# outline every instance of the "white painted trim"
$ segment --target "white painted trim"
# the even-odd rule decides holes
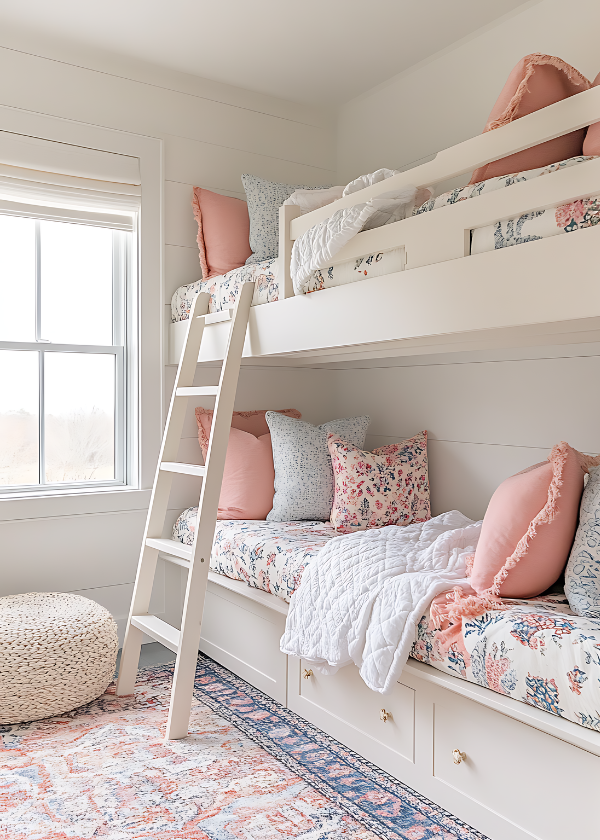
[[[130,410],[133,426],[131,459],[133,466],[128,477],[129,489],[147,489],[151,487],[162,434],[162,319],[164,310],[162,285],[163,259],[163,145],[160,139],[101,127],[0,105],[0,123],[5,131],[138,159],[142,186],[140,216],[142,220],[133,259],[139,267],[139,284],[136,299],[130,301],[131,316],[130,333],[139,337],[129,373],[130,387],[139,397],[131,401]],[[73,509],[72,502],[62,502],[56,497],[53,508],[55,516]],[[18,501],[21,511],[30,504],[30,498]],[[39,510],[39,500],[31,502],[31,510]],[[3,501],[0,506],[12,505],[12,501]],[[88,513],[92,498],[87,497]]]

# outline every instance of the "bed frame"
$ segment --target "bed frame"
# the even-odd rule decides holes
[[[600,159],[465,201],[358,234],[333,260],[334,264],[379,251],[405,246],[407,270],[309,294],[294,297],[289,267],[293,241],[308,229],[340,209],[370,199],[393,188],[433,186],[470,171],[487,163],[600,120],[600,88],[596,87],[443,151],[431,161],[302,216],[296,206],[283,206],[280,211],[280,283],[285,299],[252,308],[244,357],[290,365],[403,355],[538,344],[590,342],[600,338],[600,286],[596,278],[597,255],[600,251],[600,226],[578,231],[576,236],[556,236],[496,251],[469,256],[469,230],[536,210],[600,193]],[[209,340],[205,340],[199,362],[223,359],[227,330],[216,314]],[[186,329],[185,320],[169,326],[169,363],[178,364]]]
[[[407,270],[294,298],[288,266],[294,239],[341,207],[348,207],[396,187],[436,185],[500,158],[600,120],[600,88],[594,88],[437,154],[436,159],[302,217],[295,206],[281,207],[280,244],[283,301],[252,308],[244,353],[248,359],[288,366],[380,357],[596,341],[600,340],[599,226],[567,236],[558,236],[488,253],[469,256],[469,231],[493,222],[600,193],[600,159],[357,235],[337,256],[335,263],[404,245]],[[276,597],[211,572],[203,623],[201,650],[377,765],[495,840],[557,840],[599,836],[596,798],[600,767],[600,734],[409,659],[394,692],[385,698],[367,689],[352,665],[327,678],[278,650],[288,606]],[[211,316],[199,362],[219,361],[224,356],[227,328],[221,312]],[[170,324],[169,362],[178,364],[187,324]]]
[[[366,688],[355,666],[347,666],[332,676],[321,676],[300,660],[280,653],[279,641],[284,629],[288,606],[277,597],[211,572],[207,591],[200,649],[235,673],[395,777],[495,840],[562,840],[598,837],[597,787],[600,776],[600,734],[513,699],[449,675],[410,658],[394,691],[385,697]]]

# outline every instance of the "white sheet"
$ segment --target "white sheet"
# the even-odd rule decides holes
[[[284,635],[281,641],[281,652],[302,658],[328,674],[354,661],[368,687],[383,694],[389,692],[399,677],[415,640],[417,624],[435,596],[454,586],[469,586],[466,576],[466,557],[476,548],[481,526],[457,511],[451,511],[428,521],[404,527],[392,526],[342,536],[330,540],[304,572],[300,586],[292,597]]]

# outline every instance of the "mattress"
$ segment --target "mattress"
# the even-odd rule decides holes
[[[217,524],[210,564],[211,570],[275,595],[288,602],[299,584],[305,567],[312,560],[327,541],[337,534],[329,522],[315,521],[280,522],[275,523],[262,520],[219,520]],[[183,511],[175,523],[172,537],[190,546],[193,542],[198,507],[193,507]]]
[[[490,611],[480,617],[462,620],[462,631],[449,649],[445,651],[440,641],[441,632],[429,629],[429,615],[424,615],[420,622],[411,656],[447,673],[521,701],[594,730],[600,731],[600,620],[577,616],[571,610],[565,595],[561,593],[528,600],[504,601],[511,606],[505,611]]]
[[[246,265],[206,281],[200,280],[177,289],[172,298],[171,305],[171,321],[175,322],[188,319],[191,306],[198,292],[208,292],[210,296],[209,311],[215,312],[234,305],[238,299],[242,283],[256,281],[252,305],[259,305],[279,300],[280,295],[279,288],[279,260],[275,258],[255,264]],[[403,247],[366,256],[356,260],[348,261],[332,267],[314,272],[307,282],[307,293],[393,273],[404,269],[404,257],[405,251]]]
[[[574,616],[563,593],[529,600],[507,600],[508,610],[489,611],[481,617],[463,620],[462,629],[446,650],[441,632],[429,628],[429,614],[423,615],[410,656],[439,670],[513,698],[596,731],[600,731],[600,620]],[[305,567],[316,557],[321,547],[337,534],[329,523],[310,521],[274,523],[263,521],[218,521],[210,564],[211,570],[277,596],[288,602],[299,584]],[[174,524],[173,537],[186,544],[193,544],[197,508],[187,508]]]
[[[527,213],[489,225],[471,230],[471,255],[521,244],[593,226],[600,223],[600,198],[591,196],[568,204]],[[257,283],[252,304],[257,305],[279,300],[279,259],[272,259],[257,264],[245,265],[226,274],[206,281],[201,280],[178,288],[172,299],[172,322],[187,320],[194,297],[200,292],[208,292],[211,297],[209,311],[214,312],[233,305],[237,301],[242,284],[253,280]],[[405,263],[405,249],[401,247],[364,257],[314,272],[306,285],[306,293],[402,271]],[[419,215],[526,181],[590,161],[595,157],[578,156],[548,166],[496,178],[452,190],[427,201],[415,210],[413,215]]]

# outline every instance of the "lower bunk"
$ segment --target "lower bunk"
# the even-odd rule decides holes
[[[467,621],[461,638],[447,648],[440,644],[438,631],[429,630],[428,615],[423,616],[411,656],[391,693],[385,695],[369,690],[352,664],[327,677],[300,659],[282,654],[279,648],[291,595],[298,585],[304,568],[334,533],[330,525],[322,522],[271,523],[260,521],[218,522],[202,630],[201,650],[368,760],[496,840],[535,838],[555,840],[573,835],[595,836],[597,817],[592,791],[600,769],[599,715],[591,707],[599,705],[600,651],[600,622],[572,615],[561,593],[532,600],[512,602],[510,609]],[[184,542],[193,538],[194,508],[181,514],[173,535]]]

